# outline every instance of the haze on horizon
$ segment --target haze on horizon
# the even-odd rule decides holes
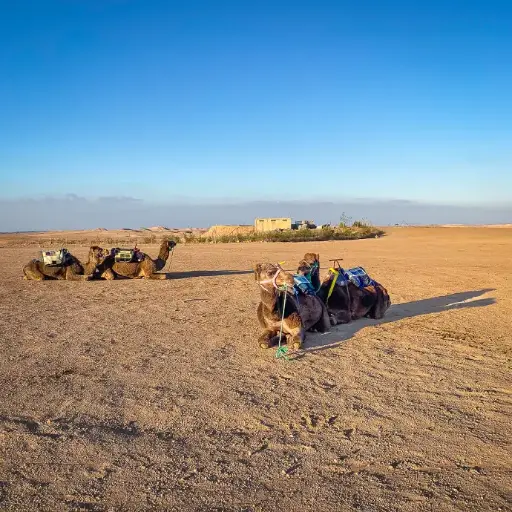
[[[342,218],[356,220],[364,219],[381,226],[398,224],[405,225],[448,224],[508,224],[512,218],[512,205],[489,206],[485,207],[438,205],[407,201],[350,200],[340,201],[259,201],[247,202],[233,201],[201,202],[178,199],[174,201],[159,204],[132,198],[110,197],[91,199],[71,195],[66,197],[17,200],[13,201],[0,200],[0,232],[93,229],[97,228],[116,229],[126,228],[135,229],[160,225],[173,228],[208,227],[215,224],[253,224],[255,218],[263,216],[288,217],[313,220],[318,224],[328,223],[337,224]]]
[[[0,86],[0,231],[130,227],[147,225],[204,226],[216,223],[252,223],[255,216],[278,215],[335,223],[343,213],[379,224],[512,223],[512,65],[512,4],[499,0],[488,2],[443,1],[415,2],[400,0],[356,3],[343,0],[294,2],[265,0],[252,4],[232,0],[179,2],[114,0],[28,2],[4,5],[0,22],[0,58],[3,74]]]

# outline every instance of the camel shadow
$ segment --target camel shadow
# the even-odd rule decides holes
[[[200,277],[227,276],[228,275],[241,275],[250,274],[254,272],[251,270],[206,270],[202,271],[198,271],[176,272],[166,272],[166,279],[182,279]]]
[[[408,318],[446,311],[467,308],[485,307],[496,303],[496,298],[485,298],[474,300],[484,294],[495,290],[489,289],[461,292],[448,295],[415,301],[401,304],[391,305],[383,319],[376,320],[367,318],[356,320],[348,324],[344,324],[333,327],[331,331],[326,333],[308,333],[305,347],[302,351],[302,356],[312,352],[333,348],[350,339],[360,330],[366,327],[386,324]]]

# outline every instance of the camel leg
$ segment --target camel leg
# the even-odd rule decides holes
[[[106,280],[113,280],[115,279],[115,275],[111,269],[108,269],[102,273],[100,277]]]
[[[297,313],[293,313],[284,320],[283,330],[287,335],[287,344],[292,346],[295,349],[299,349],[301,348],[305,338],[305,331],[302,325],[302,322],[300,317]]]
[[[31,266],[30,263],[23,268],[24,278],[26,280],[35,280],[40,281],[45,280],[45,275],[41,272],[35,266]]]
[[[66,271],[64,277],[65,280],[76,281],[81,281],[88,280],[88,275],[76,274],[73,270],[71,266],[67,268],[66,267]]]
[[[301,328],[296,330],[296,332],[292,333],[291,333],[286,337],[287,345],[292,347],[297,350],[301,348],[303,345],[305,338],[305,330],[301,327]]]
[[[266,349],[271,347],[273,343],[272,342],[272,338],[276,337],[276,334],[278,337],[278,333],[279,332],[274,329],[267,328],[259,338],[259,344],[260,348],[262,348]]]
[[[319,332],[328,332],[331,326],[331,319],[330,319],[328,311],[325,305],[319,300],[322,306],[322,315],[319,321],[314,325],[314,329],[315,329]]]
[[[340,310],[340,311],[331,310],[329,314],[330,316],[332,325],[345,324],[350,322],[351,320],[351,315],[349,311]]]
[[[150,276],[145,276],[146,278],[156,280],[166,280],[167,278],[167,274],[163,273],[156,273],[152,274],[148,275]]]

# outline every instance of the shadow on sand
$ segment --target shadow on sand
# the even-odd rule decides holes
[[[400,304],[392,305],[381,320],[376,320],[365,318],[353,321],[352,323],[335,326],[330,332],[322,334],[318,333],[308,333],[304,349],[296,357],[300,357],[309,353],[336,347],[351,338],[360,330],[366,327],[380,325],[408,318],[451,310],[469,308],[484,307],[496,303],[496,298],[486,298],[474,300],[484,294],[495,290],[493,288],[458,293]]]
[[[172,272],[166,273],[166,279],[182,279],[198,277],[227,276],[225,275],[239,275],[250,274],[254,272],[251,270],[206,270],[202,271]]]

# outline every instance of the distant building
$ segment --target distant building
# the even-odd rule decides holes
[[[307,220],[300,220],[294,222],[291,227],[293,229],[316,229],[316,226],[313,221]]]
[[[292,222],[291,218],[257,218],[254,223],[255,231],[258,232],[264,232],[280,230],[290,230],[292,227]]]

